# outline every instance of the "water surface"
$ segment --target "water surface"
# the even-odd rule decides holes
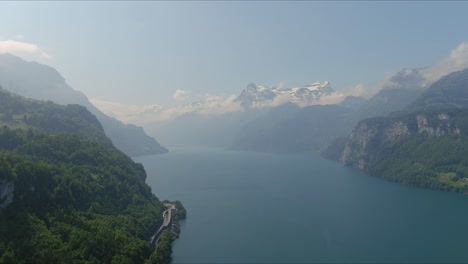
[[[409,187],[365,175],[359,171],[316,156],[241,152],[209,148],[173,148],[168,154],[140,157],[135,160],[144,164],[148,176],[147,181],[153,191],[160,199],[181,200],[188,211],[187,219],[182,223],[180,238],[173,245],[173,263],[252,263],[375,262],[468,262],[468,197],[463,195]]]

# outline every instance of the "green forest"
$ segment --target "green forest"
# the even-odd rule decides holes
[[[166,257],[168,249],[159,250],[147,240],[163,221],[161,213],[164,209],[163,203],[153,195],[149,186],[145,184],[146,173],[142,165],[134,162],[127,156],[115,148],[105,135],[97,119],[83,107],[77,105],[61,106],[52,103],[28,100],[0,89],[0,186],[14,183],[13,201],[0,212],[0,263],[168,263],[171,257]],[[165,234],[167,244],[173,239],[171,234]],[[7,202],[3,197],[0,204]]]
[[[463,132],[468,130],[468,109],[448,109],[444,110],[433,110],[424,112],[428,118],[428,125],[435,128],[442,127],[440,119],[435,118],[439,112],[446,114],[450,116],[450,120],[446,126],[459,129],[460,133],[432,136],[425,133],[416,133],[393,142],[386,142],[375,147],[369,159],[369,166],[366,171],[372,175],[376,175],[392,181],[402,182],[401,183],[439,190],[459,192],[468,192],[468,142],[467,135]],[[402,117],[402,118],[409,127],[415,129],[416,126],[414,117],[418,112]]]
[[[449,109],[439,109],[423,110],[407,113],[403,112],[385,117],[367,119],[363,121],[370,131],[375,131],[375,135],[366,144],[365,149],[366,155],[361,157],[357,156],[346,165],[356,164],[358,159],[364,159],[367,165],[364,169],[368,174],[404,184],[439,190],[468,193],[468,140],[466,132],[468,128],[468,108],[451,108]],[[321,156],[332,159],[339,159],[346,143],[354,152],[360,148],[355,142],[338,139],[323,152]],[[410,135],[394,140],[385,140],[384,132],[396,122],[401,122],[408,127]],[[441,135],[433,135],[423,132],[418,132],[418,126],[416,116],[423,115],[427,118],[427,127],[437,132],[438,128]],[[441,114],[448,117],[447,121],[439,118]]]

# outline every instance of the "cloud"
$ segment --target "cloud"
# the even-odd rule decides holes
[[[290,94],[286,93],[282,94],[280,94],[275,96],[272,100],[261,101],[259,102],[255,102],[252,104],[252,108],[266,108],[275,107],[288,102],[292,100],[292,98]]]
[[[314,105],[319,105],[338,104],[342,102],[346,97],[350,96],[363,97],[368,98],[373,95],[378,91],[375,86],[373,87],[368,87],[361,83],[349,88],[338,91],[336,91],[330,94],[323,94],[319,101],[316,101],[311,104]]]
[[[134,121],[139,121],[140,117],[146,113],[151,112],[156,112],[165,110],[168,107],[164,106],[155,104],[151,105],[127,105],[122,103],[102,100],[95,98],[90,98],[89,100],[93,105],[106,114],[115,118],[116,118],[125,123],[134,123]],[[142,122],[135,122],[140,123]]]
[[[450,54],[434,65],[428,69],[427,74],[426,72],[426,77],[428,81],[433,82],[448,74],[452,72],[463,70],[468,68],[468,42],[462,42],[454,49],[450,53]]]
[[[350,96],[366,96],[364,95],[368,94],[368,88],[363,84],[362,83],[355,85],[355,86],[348,89],[344,91],[344,93]]]
[[[442,77],[450,73],[468,68],[468,42],[462,42],[446,56],[433,65],[425,68],[409,69],[404,69],[398,72],[389,73],[377,84],[372,87],[369,91],[370,95],[374,94],[382,89],[389,89],[405,87],[408,88],[424,88],[429,86],[434,82],[438,80]]]
[[[368,98],[374,95],[382,89],[411,88],[419,89],[428,87],[434,82],[438,80],[442,77],[450,73],[468,68],[468,42],[461,42],[456,48],[452,50],[448,56],[444,57],[435,64],[431,66],[422,68],[410,69],[406,68],[397,72],[390,72],[385,75],[383,79],[376,84],[368,87],[361,84],[359,84],[350,89],[341,91],[343,94],[348,95],[363,96]]]
[[[237,112],[245,110],[240,104],[240,102],[235,102],[236,96],[232,95],[228,97],[205,94],[202,98],[197,101],[172,107],[168,107],[159,111],[149,111],[145,113],[144,118],[147,123],[153,122],[157,122],[166,121],[177,118],[179,116],[189,113],[195,113],[204,116],[215,116],[220,115],[231,112]]]
[[[172,107],[154,104],[155,105],[128,105],[117,102],[106,101],[94,98],[90,98],[89,101],[95,106],[107,115],[114,117],[125,123],[131,123],[143,126],[156,122],[162,122],[174,119],[182,115],[189,113],[196,113],[205,116],[215,116],[230,112],[236,112],[244,110],[240,103],[235,101],[236,96],[232,95],[227,97],[220,96],[206,95],[196,102],[185,104],[183,104]]]
[[[26,42],[14,40],[5,40],[0,42],[0,53],[10,53],[22,57],[26,57],[30,59],[50,60],[52,57],[41,49],[39,46],[33,43]],[[15,37],[20,40],[23,35],[19,35]]]
[[[126,123],[132,123],[144,126],[151,123],[168,121],[188,113],[195,113],[205,116],[213,116],[231,112],[245,111],[239,102],[235,102],[236,96],[220,96],[207,94],[199,97],[198,101],[182,104],[189,99],[188,96],[194,97],[191,91],[178,89],[174,93],[172,98],[181,104],[171,107],[156,105],[127,105],[120,103],[100,100],[93,98],[89,99],[93,104],[106,114],[113,116]],[[398,72],[388,73],[378,84],[371,86],[366,86],[361,83],[349,88],[322,95],[319,101],[305,102],[297,102],[301,107],[318,104],[322,105],[327,104],[338,104],[348,96],[359,96],[370,97],[382,89],[388,89],[405,87],[410,88],[421,88],[426,87],[443,76],[452,72],[464,69],[468,67],[468,42],[463,42],[450,52],[450,54],[431,67],[414,69],[404,69]],[[16,48],[19,51],[40,54],[42,52],[38,46],[30,43],[14,41],[4,41],[0,43],[0,52],[11,51]],[[273,107],[286,103],[292,99],[290,94],[286,93],[276,96],[273,100],[256,103],[252,106],[256,108]],[[279,89],[285,85],[281,83],[274,88]]]
[[[227,97],[217,96],[206,95],[204,102],[200,107],[199,112],[203,115],[219,115],[230,112],[236,112],[243,111],[244,109],[239,102],[234,101],[237,97],[233,95]]]
[[[186,90],[182,90],[178,89],[174,92],[173,96],[173,100],[174,99],[178,102],[182,102],[186,100],[187,99],[187,95],[191,94],[191,91]]]
[[[366,98],[374,95],[381,90],[386,89],[406,88],[409,89],[419,89],[424,88],[430,85],[434,81],[427,79],[429,68],[422,68],[410,69],[406,68],[397,72],[387,73],[383,79],[375,85],[367,89]]]

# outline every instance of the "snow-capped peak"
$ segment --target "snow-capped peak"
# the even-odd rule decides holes
[[[330,82],[326,81],[322,83],[318,82],[312,83],[314,84],[305,85],[304,88],[306,88],[312,91],[314,90],[318,90],[323,89],[329,87],[329,83]]]
[[[302,105],[306,105],[320,100],[323,95],[328,95],[334,92],[328,81],[322,82],[316,82],[302,87],[288,88],[271,88],[263,85],[258,86],[252,83],[247,86],[237,98],[236,101],[241,102],[241,106],[250,107],[256,104],[261,104],[272,100],[280,96],[283,101],[288,101]]]

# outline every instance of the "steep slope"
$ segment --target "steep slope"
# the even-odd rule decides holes
[[[468,170],[466,166],[468,162],[468,109],[452,109],[422,111],[396,117],[382,117],[363,120],[358,124],[349,137],[340,158],[341,163],[362,169],[368,173],[394,181],[436,189],[464,192],[468,191]]]
[[[251,122],[243,128],[237,139],[233,145],[233,149],[257,151],[270,152],[315,152],[326,146],[334,138],[347,135],[353,127],[354,121],[349,117],[350,109],[336,105],[318,105],[305,107],[300,110],[297,106],[293,107],[291,103],[272,109],[268,114]]]
[[[361,121],[354,129],[344,146],[340,159],[342,163],[360,168],[372,175],[376,175],[395,181],[437,189],[466,192],[468,188],[468,171],[465,166],[468,162],[468,104],[466,90],[468,86],[468,70],[447,75],[434,83],[404,111],[386,117],[372,118]]]
[[[46,102],[24,98],[6,91],[0,85],[0,126],[5,126],[11,129],[29,129],[33,128],[49,134],[68,133],[73,133],[84,139],[95,139],[108,146],[112,145],[111,141],[106,136],[101,125],[94,115],[89,112],[86,108],[80,105],[70,105],[64,106],[55,104],[50,101]]]
[[[353,108],[357,108],[362,107],[362,106],[366,101],[366,99],[364,97],[360,96],[348,96],[340,103],[339,104],[340,106],[352,109]]]
[[[278,95],[270,88],[263,86],[258,86],[253,83],[250,83],[241,93],[236,99],[236,101],[241,102],[241,106],[248,107],[253,105],[256,103],[272,100]]]
[[[161,146],[155,139],[148,136],[141,127],[137,127],[133,125],[126,125],[119,121],[104,114],[90,103],[85,95],[71,88],[57,71],[51,67],[34,62],[27,62],[18,57],[8,54],[0,54],[0,84],[6,89],[24,96],[40,100],[51,100],[57,103],[64,104],[79,104],[84,106],[95,115],[102,124],[104,130],[116,147],[128,155],[133,156],[163,153],[167,152],[167,149]]]
[[[468,69],[452,73],[435,82],[416,100],[408,106],[407,111],[413,111],[429,109],[437,109],[457,107],[468,107]]]
[[[106,136],[99,122],[86,108],[77,105],[61,106],[52,103],[25,99],[0,89],[0,263],[157,263],[158,255],[147,239],[163,221],[161,213],[165,207],[151,192],[150,187],[145,184],[146,174],[142,165],[137,163],[114,147]]]
[[[385,116],[393,112],[403,110],[423,93],[425,89],[411,88],[394,88],[392,89],[383,89],[376,94],[364,103],[359,110],[357,114],[358,120],[371,117],[381,116]]]
[[[384,82],[385,84],[381,90],[363,104],[358,114],[359,120],[366,118],[380,116],[385,116],[392,112],[404,110],[407,106],[419,97],[429,85],[426,76],[427,68],[421,68],[411,69],[405,68],[391,76],[386,80]]]
[[[148,125],[148,132],[155,135],[159,139],[164,141],[169,146],[204,146],[229,148],[231,145],[240,128],[246,123],[258,116],[260,111],[254,110],[250,111],[245,111],[226,113],[220,115],[208,116],[195,112],[185,114],[167,122],[161,122]]]
[[[285,103],[272,109],[242,126],[242,127],[237,133],[231,147],[233,149],[240,150],[263,151],[272,151],[276,145],[273,136],[273,132],[278,123],[286,119],[291,118],[296,112],[300,111],[300,107],[292,103]]]

